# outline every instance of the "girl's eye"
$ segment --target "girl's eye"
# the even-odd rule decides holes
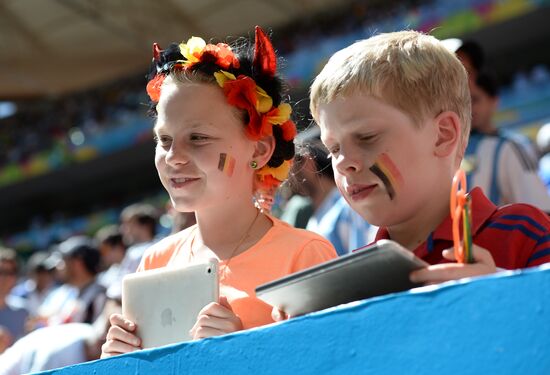
[[[160,135],[160,136],[155,135],[154,138],[155,141],[157,145],[159,145],[163,147],[165,147],[169,146],[171,142],[171,138],[167,136]]]

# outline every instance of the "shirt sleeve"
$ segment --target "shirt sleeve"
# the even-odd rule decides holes
[[[550,212],[550,197],[545,186],[538,175],[536,170],[531,168],[526,168],[524,163],[516,148],[510,142],[506,142],[503,146],[502,152],[499,163],[500,168],[499,179],[503,201],[510,203],[525,203],[533,205],[546,212]]]
[[[337,257],[336,251],[332,245],[328,241],[320,239],[313,239],[308,241],[296,255],[293,264],[292,272],[296,272],[300,270],[308,268],[335,258]]]

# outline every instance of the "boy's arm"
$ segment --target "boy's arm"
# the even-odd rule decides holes
[[[454,263],[447,263],[428,266],[426,268],[414,271],[409,275],[412,282],[425,284],[427,285],[440,283],[451,280],[455,280],[467,277],[472,277],[498,272],[493,257],[489,251],[479,246],[473,244],[472,252],[475,262],[470,264]],[[456,262],[453,249],[447,249],[443,251],[443,256],[447,259]]]

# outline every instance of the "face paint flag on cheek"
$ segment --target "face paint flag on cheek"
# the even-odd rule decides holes
[[[230,177],[233,175],[235,164],[235,159],[229,155],[225,153],[220,153],[219,161],[218,165],[218,169],[228,176]]]
[[[389,195],[392,201],[396,194],[404,184],[403,178],[396,166],[388,155],[383,152],[376,160],[374,164],[369,168],[384,184]]]

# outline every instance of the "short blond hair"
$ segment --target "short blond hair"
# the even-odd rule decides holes
[[[355,43],[334,54],[314,81],[310,93],[310,109],[314,119],[318,121],[318,109],[320,104],[328,103],[337,98],[357,94],[372,95],[396,107],[409,115],[419,127],[423,119],[435,116],[444,111],[454,111],[458,116],[462,125],[461,148],[465,147],[469,134],[471,119],[471,105],[467,74],[457,57],[435,38],[415,31],[401,31],[381,34]]]

